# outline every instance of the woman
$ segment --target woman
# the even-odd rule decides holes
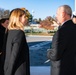
[[[25,29],[23,29],[24,25],[28,24],[27,23],[26,12],[21,9],[17,8],[15,10],[14,8],[11,12],[9,20],[8,30],[7,34],[8,33],[7,37],[6,48],[6,53],[4,67],[4,74],[7,75],[30,75],[30,69],[29,66],[30,68],[29,63],[29,50],[26,40],[25,34],[23,30]]]

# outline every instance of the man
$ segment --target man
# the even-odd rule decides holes
[[[58,29],[53,38],[52,45],[51,51],[50,49],[47,53],[48,58],[51,60],[51,66],[52,64],[51,69],[52,69],[51,72],[52,72],[51,75],[76,75],[76,26],[72,21],[71,19],[72,13],[71,7],[67,5],[63,5],[59,7],[57,11],[56,16],[58,21],[61,25],[62,26]]]
[[[3,53],[4,55],[3,51],[2,46],[3,48],[3,42],[6,29],[8,25],[8,20],[9,22],[8,18],[4,18],[0,20],[0,75],[3,75],[3,61],[4,63],[3,56],[4,56]]]
[[[76,24],[76,12],[73,12],[73,16],[72,19],[75,24]]]

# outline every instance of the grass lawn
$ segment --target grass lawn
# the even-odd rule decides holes
[[[35,32],[37,33],[24,33],[27,35],[35,35],[46,36],[53,36],[55,34],[53,33],[39,33]]]

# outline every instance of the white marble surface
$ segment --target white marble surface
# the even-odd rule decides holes
[[[49,66],[31,66],[30,69],[30,75],[50,75],[50,71],[51,67]]]

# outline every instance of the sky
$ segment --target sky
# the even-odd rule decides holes
[[[57,8],[60,6],[65,4],[68,5],[72,8],[72,11],[75,11],[75,0],[0,0],[0,8],[2,8],[6,10],[10,10],[10,11],[15,8],[19,8],[23,7],[27,9],[34,17],[35,18],[40,19],[38,18],[44,19],[48,16],[52,16],[52,17],[56,15]]]

